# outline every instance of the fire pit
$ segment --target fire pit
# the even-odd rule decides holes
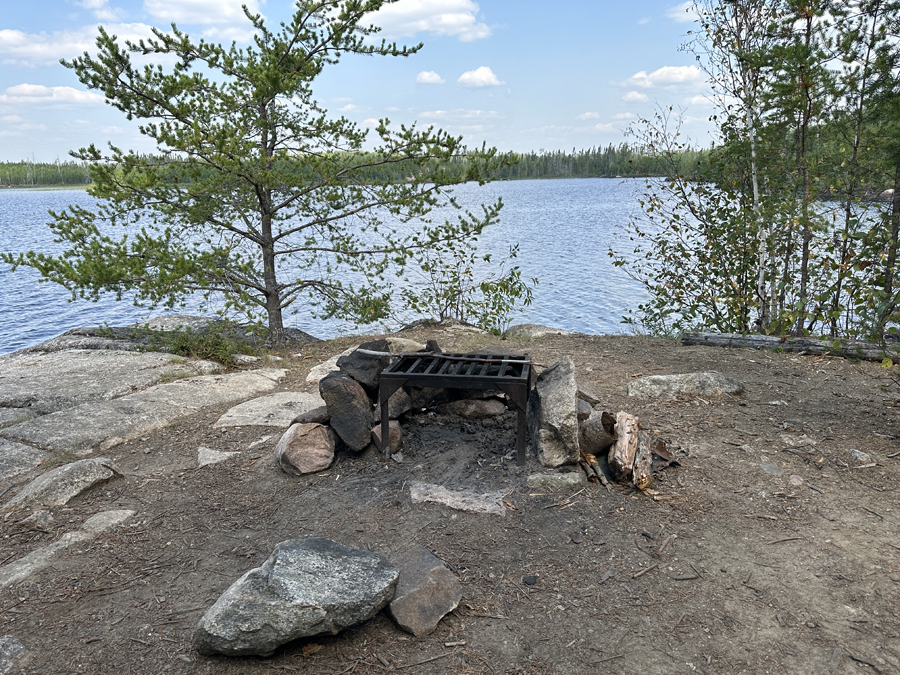
[[[381,408],[381,428],[382,450],[386,457],[390,452],[390,441],[388,413],[388,400],[394,392],[406,385],[431,388],[452,388],[503,391],[517,408],[517,463],[521,465],[525,460],[526,426],[526,411],[531,370],[531,358],[526,355],[466,354],[448,354],[429,352],[403,353],[381,372],[379,383],[379,400]]]

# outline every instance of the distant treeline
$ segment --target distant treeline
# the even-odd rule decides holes
[[[622,143],[617,146],[598,147],[569,153],[563,151],[520,153],[503,153],[499,156],[507,161],[494,176],[501,180],[569,178],[578,177],[604,177],[669,176],[672,170],[671,161],[663,166],[658,157],[647,153],[639,146]],[[0,185],[7,187],[28,187],[86,185],[91,183],[89,163],[73,161],[46,163],[25,161],[0,163]],[[339,161],[349,164],[371,163],[371,167],[361,172],[369,181],[402,181],[407,179],[408,167],[402,162],[381,164],[375,154],[364,153],[351,157],[342,154]],[[707,158],[708,151],[687,149],[679,154],[677,172],[682,175],[695,175],[698,166]],[[466,159],[454,159],[447,168],[456,171],[465,171]],[[170,157],[156,161],[163,165],[177,160]]]
[[[77,186],[91,183],[87,162],[70,161],[47,163],[24,160],[19,162],[0,162],[0,184],[4,187]]]
[[[530,153],[507,153],[501,156],[512,160],[511,165],[503,167],[497,174],[499,179],[524,179],[590,177],[625,177],[670,176],[674,165],[661,163],[656,155],[647,152],[639,146],[622,143],[617,146],[610,144],[604,148],[596,147],[586,150],[577,151],[573,148],[571,153],[561,151]],[[679,156],[675,171],[681,175],[696,175],[698,165],[706,159],[708,151],[686,148]]]

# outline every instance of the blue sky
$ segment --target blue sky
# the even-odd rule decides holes
[[[710,142],[708,88],[691,55],[679,50],[692,26],[688,3],[675,0],[401,0],[373,17],[386,38],[407,44],[424,42],[424,49],[408,58],[350,56],[325,71],[313,86],[316,96],[329,111],[367,126],[385,116],[395,123],[435,124],[477,146],[483,141],[504,151],[572,150],[625,141],[624,131],[635,118],[650,115],[658,104],[684,110],[686,135],[698,145]],[[0,161],[67,159],[67,152],[94,142],[145,151],[154,149],[120,113],[104,103],[103,96],[85,89],[59,61],[92,49],[98,24],[122,38],[146,37],[150,26],[168,27],[173,21],[188,34],[224,41],[248,42],[248,25],[240,8],[242,3],[263,14],[271,24],[288,19],[294,3],[278,0],[41,0],[37,3],[6,0],[0,22]]]

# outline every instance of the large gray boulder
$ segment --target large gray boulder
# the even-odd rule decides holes
[[[723,393],[734,394],[742,392],[744,388],[742,382],[714,371],[670,375],[657,375],[640,378],[629,383],[626,388],[627,395],[649,398],[657,398],[661,397],[674,398],[679,394],[714,396]]]
[[[462,596],[461,584],[455,575],[448,570],[444,563],[423,546],[415,546],[393,561],[400,572],[400,576],[395,595],[387,609],[400,628],[417,636],[423,636],[433,632],[442,618],[458,606]]]
[[[331,426],[344,442],[354,451],[361,451],[369,444],[372,418],[372,405],[362,386],[352,378],[343,373],[333,372],[319,381],[319,391],[327,406]]]
[[[372,617],[389,602],[394,595],[399,573],[384,556],[346,546],[324,538],[313,537],[286,541],[279,544],[262,566],[251,570],[231,585],[201,619],[194,633],[193,645],[201,654],[248,655],[269,656],[280,646],[296,639],[325,633],[333,634]]]
[[[78,461],[61,466],[35,479],[24,488],[2,507],[1,511],[10,511],[27,507],[50,506],[61,506],[98,483],[102,483],[122,474],[111,460],[106,458],[93,458]]]
[[[528,401],[528,417],[534,453],[543,465],[549,467],[556,467],[577,462],[579,458],[579,435],[578,412],[576,400],[577,385],[574,374],[574,364],[569,356],[565,356],[539,375]]]
[[[282,470],[289,474],[300,475],[321,471],[329,467],[334,459],[335,449],[335,433],[330,427],[321,424],[311,423],[303,424],[299,423],[293,425],[283,434],[274,451],[274,455]]]

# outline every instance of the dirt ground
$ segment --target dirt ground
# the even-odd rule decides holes
[[[127,525],[74,548],[28,580],[0,591],[0,635],[15,635],[31,652],[20,672],[118,674],[409,673],[900,673],[900,505],[897,501],[900,391],[891,372],[874,363],[776,353],[681,346],[674,341],[626,336],[551,336],[523,342],[433,328],[403,334],[422,341],[433,336],[445,350],[472,351],[490,343],[529,353],[538,364],[549,365],[565,354],[573,357],[579,381],[599,394],[607,411],[627,410],[666,438],[681,464],[658,475],[653,497],[620,486],[610,491],[593,484],[574,495],[527,489],[525,476],[540,469],[535,460],[515,466],[515,413],[484,424],[424,413],[404,421],[403,463],[385,462],[375,453],[341,454],[326,472],[296,479],[278,470],[270,453],[281,431],[259,426],[220,431],[211,427],[224,409],[211,410],[106,452],[127,474],[56,511],[49,531],[18,529],[18,513],[2,523],[0,565],[53,541],[102,509],[133,509],[138,513]],[[208,658],[191,650],[191,636],[199,617],[236,578],[263,562],[280,540],[316,535],[391,556],[420,543],[442,558],[463,583],[463,601],[430,636],[418,639],[397,629],[384,613],[337,636],[321,636],[288,645],[270,658]],[[744,394],[662,401],[627,398],[624,385],[639,375],[716,370],[745,382]],[[506,490],[507,515],[473,515],[433,504],[411,504],[408,483],[414,479],[483,491]],[[305,359],[289,359],[285,390],[312,390],[304,379],[310,367],[353,344],[348,338],[309,346]],[[196,468],[198,447],[242,452],[224,464]],[[850,455],[851,448],[870,454],[867,462]]]

